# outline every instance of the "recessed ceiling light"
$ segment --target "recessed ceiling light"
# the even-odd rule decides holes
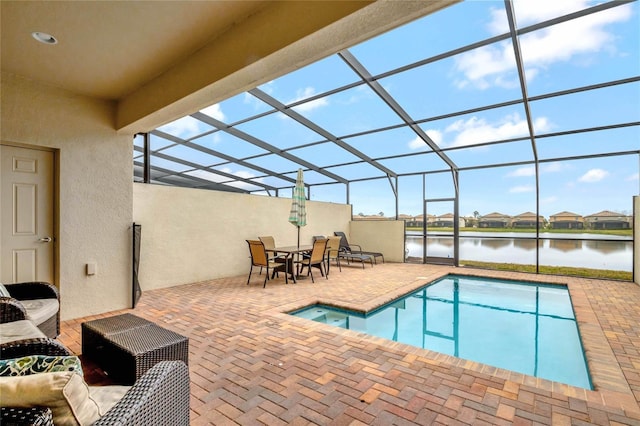
[[[41,32],[32,32],[32,37],[38,41],[45,44],[57,44],[58,40],[53,36],[47,33]]]

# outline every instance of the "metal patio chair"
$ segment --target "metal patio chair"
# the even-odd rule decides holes
[[[263,242],[259,240],[246,240],[249,247],[251,258],[251,267],[247,282],[247,286],[249,284],[252,272],[254,266],[266,269],[265,279],[263,284],[263,288],[266,287],[266,283],[269,279],[269,271],[272,271],[272,278],[279,272],[285,272],[285,282],[288,283],[288,280],[286,272],[286,263],[280,263],[269,259]]]
[[[300,273],[306,266],[308,269],[307,275],[311,274],[312,282],[316,282],[314,280],[312,269],[314,267],[320,269],[321,275],[328,279],[328,277],[324,270],[325,252],[328,239],[316,239],[313,244],[313,248],[309,257],[301,260],[297,262],[300,266]]]

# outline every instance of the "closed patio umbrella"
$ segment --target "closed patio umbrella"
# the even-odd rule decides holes
[[[306,226],[306,202],[304,182],[302,169],[299,169],[297,173],[296,185],[295,186],[293,192],[291,208],[288,221],[297,227],[298,233],[297,246],[299,249],[300,243],[300,227]]]

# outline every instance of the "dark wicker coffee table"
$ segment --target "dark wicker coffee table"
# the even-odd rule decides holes
[[[168,330],[142,318],[129,314],[124,314],[116,316],[82,323],[82,355],[95,362],[116,382],[131,385],[150,368],[160,361],[167,360],[181,360],[188,365],[188,338],[172,331]]]

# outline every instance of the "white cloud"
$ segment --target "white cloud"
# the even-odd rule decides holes
[[[509,189],[509,193],[518,193],[533,192],[535,191],[535,187],[531,185],[519,185],[521,186],[516,186]]]
[[[590,183],[597,182],[602,180],[610,174],[607,171],[602,169],[592,169],[588,171],[578,179],[579,182]]]
[[[191,117],[190,116],[186,116],[172,122],[165,124],[157,129],[161,131],[175,136],[182,137],[189,137],[187,136],[199,133],[199,122]]]
[[[418,136],[416,136],[413,140],[409,141],[407,145],[412,150],[427,149],[428,147],[427,143],[423,139]],[[432,140],[435,144],[436,143],[439,147],[442,142],[442,132],[436,130],[430,129],[426,131],[427,134]]]
[[[567,165],[560,162],[554,162],[552,163],[548,163],[544,164],[540,167],[541,173],[551,173],[560,172],[567,169],[568,167]]]
[[[640,174],[638,173],[631,175],[624,180],[628,181],[636,181],[640,180]]]
[[[423,149],[427,147],[426,143],[419,137],[417,135],[414,139],[408,142],[408,147],[412,150],[414,150]]]
[[[502,43],[498,49],[495,45],[481,47],[466,53],[460,55],[455,58],[455,64],[456,70],[462,73],[464,77],[455,81],[456,86],[461,89],[471,85],[478,89],[484,90],[492,86],[508,88],[513,88],[513,83],[518,84],[517,76],[513,72],[510,76],[506,73],[515,71],[515,67],[514,54],[510,44]]]
[[[294,108],[298,113],[310,112],[316,109],[329,105],[327,98],[321,98],[304,103]],[[306,88],[298,90],[295,98],[289,101],[288,104],[312,97],[317,93],[313,87],[306,87]]]
[[[587,8],[591,5],[589,1],[585,0],[538,0],[534,1],[528,0],[516,0],[514,4],[516,19],[520,28],[531,24],[540,22]],[[504,9],[500,8],[492,8],[491,13],[492,19],[487,27],[493,35],[503,34],[508,31],[508,23]]]
[[[580,63],[576,58],[582,55],[597,53],[607,50],[615,54],[614,41],[616,36],[605,29],[607,25],[628,20],[632,14],[632,6],[621,6],[569,21],[527,34],[519,38],[524,63],[527,67],[527,75],[529,82],[544,69],[556,62],[565,62]],[[459,89],[471,86],[483,90],[493,86],[511,88],[518,80],[515,70],[514,55],[510,40],[492,45],[482,47],[456,57],[455,68],[464,75],[454,83]],[[585,0],[562,0],[528,1],[516,2],[516,19],[520,28],[534,22],[538,22],[588,7],[590,3]],[[491,9],[492,18],[487,27],[494,34],[502,34],[509,30],[504,9]],[[581,57],[588,62],[591,58]]]
[[[320,98],[300,105],[294,108],[297,112],[310,112],[317,109],[328,105],[329,103],[326,98]]]
[[[521,167],[507,174],[508,177],[528,177],[535,176],[535,166],[532,165],[530,166]],[[563,164],[558,162],[553,162],[555,163],[551,163],[540,165],[539,170],[539,174],[548,173],[554,173],[562,171],[566,169],[566,168]]]
[[[508,177],[527,177],[534,176],[535,174],[535,167],[533,166],[529,166],[525,167],[522,167],[515,170],[507,174]]]
[[[201,110],[199,111],[202,113],[220,121],[225,121],[225,115],[222,110],[220,104],[214,104]]]
[[[189,175],[214,182],[221,182],[230,180],[227,176],[223,176],[215,173],[215,171],[211,172],[206,170],[197,170],[188,173]],[[220,171],[236,176],[240,178],[250,179],[256,175],[249,171],[242,170],[234,172],[231,168],[220,168]],[[255,189],[255,186],[245,182],[239,181],[240,182],[225,183],[225,185],[243,189]],[[263,178],[253,180],[256,182],[263,182]]]
[[[259,86],[259,89],[268,94],[272,95],[274,92],[274,88],[275,84],[274,80],[272,80],[268,82],[263,84],[264,85]],[[247,99],[245,96],[245,100]],[[253,96],[250,97],[253,98]]]
[[[470,145],[497,140],[507,139],[527,135],[528,133],[528,128],[526,120],[521,118],[518,114],[512,114],[495,123],[490,123],[486,120],[474,116],[466,120],[458,120],[450,125],[445,129],[445,133],[452,133],[455,135],[452,142],[448,145],[453,147]],[[546,131],[551,127],[547,119],[541,116],[534,124],[535,129],[539,131]]]

